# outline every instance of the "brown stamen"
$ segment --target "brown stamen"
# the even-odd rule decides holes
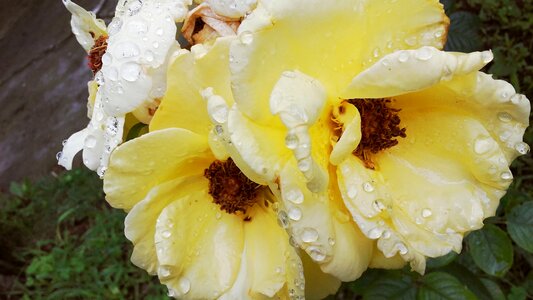
[[[102,35],[95,39],[95,42],[93,46],[90,50],[88,56],[88,61],[89,59],[88,65],[91,70],[92,70],[94,76],[101,68],[102,66],[102,57],[105,53],[107,48],[107,40],[108,36]],[[91,33],[92,34],[94,39],[94,33],[91,32]]]
[[[397,137],[406,138],[406,128],[400,128],[400,118],[398,113],[401,109],[395,109],[390,107],[391,99],[352,99],[346,100],[357,108],[361,116],[361,131],[362,135],[360,143],[353,153],[362,160],[367,168],[374,170],[375,166],[371,156],[382,150],[390,148],[398,144]]]
[[[209,194],[213,197],[213,201],[221,207],[221,209],[234,214],[238,212],[246,213],[246,210],[256,203],[257,190],[262,186],[247,178],[235,164],[230,157],[228,160],[223,162],[216,160],[204,171],[204,175],[209,181]]]

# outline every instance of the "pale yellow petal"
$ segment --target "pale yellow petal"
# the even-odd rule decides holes
[[[354,76],[364,69],[367,64],[396,49],[411,49],[426,45],[439,48],[443,47],[448,20],[439,1],[419,1],[411,0],[389,1],[355,1],[346,0],[338,1],[300,0],[294,1],[275,0],[259,2],[258,7],[244,20],[239,28],[239,34],[245,36],[232,44],[230,54],[233,90],[237,103],[248,116],[260,122],[268,123],[271,118],[268,112],[268,100],[273,87],[282,73],[287,70],[298,70],[320,81],[325,87],[331,99],[336,99]]]
[[[229,44],[233,37],[217,38],[215,45],[209,46],[199,44],[194,46],[190,52],[181,52],[170,65],[168,72],[167,92],[150,124],[150,131],[166,128],[175,127],[188,129],[199,134],[206,135],[212,127],[207,110],[207,104],[200,93],[205,89],[211,87],[215,93],[224,99],[230,106],[233,102],[229,79],[229,60],[228,56]]]
[[[323,299],[330,295],[334,295],[337,291],[341,285],[341,281],[334,276],[323,272],[313,260],[306,254],[302,253],[301,255],[304,268],[305,280],[306,287],[305,292],[306,299],[310,300],[317,299]]]
[[[450,79],[454,76],[463,75],[477,71],[491,61],[493,57],[491,52],[458,53],[441,51],[432,47],[423,47],[418,49],[397,51],[385,56],[376,63],[356,76],[341,95],[344,99],[361,98],[379,98],[395,96],[428,88],[441,81]]]
[[[125,220],[125,236],[133,243],[134,247],[131,259],[134,264],[144,269],[151,274],[156,274],[159,266],[155,246],[155,232],[157,219],[164,208],[177,199],[199,190],[204,189],[207,185],[206,179],[202,176],[187,176],[174,179],[161,184],[154,187],[143,200],[136,204],[128,214]]]
[[[207,138],[183,129],[170,128],[146,134],[122,145],[114,151],[111,157],[111,162],[104,178],[104,190],[106,194],[106,200],[114,207],[130,210],[135,204],[145,197],[150,189],[157,184],[185,175],[201,175],[213,160],[208,147]]]
[[[368,268],[390,269],[399,269],[403,268],[406,264],[406,262],[400,255],[396,255],[392,257],[389,258],[385,257],[381,251],[377,250],[376,252],[375,250],[371,261]]]
[[[212,202],[212,198],[208,193],[206,184],[204,190],[198,190],[176,200],[164,208],[157,221],[155,237],[155,241],[158,259],[161,266],[158,271],[159,279],[168,286],[171,295],[183,299],[216,299],[233,285],[240,267],[243,248],[243,227],[241,217],[220,211],[220,207]]]

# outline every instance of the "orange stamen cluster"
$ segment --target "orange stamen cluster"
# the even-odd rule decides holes
[[[95,39],[95,42],[93,46],[90,50],[88,56],[88,65],[91,70],[92,70],[93,74],[96,74],[102,67],[102,57],[105,53],[107,49],[107,41],[108,37],[104,35],[102,35]],[[91,33],[94,39],[94,35],[91,31]]]

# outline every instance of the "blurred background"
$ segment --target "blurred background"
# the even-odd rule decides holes
[[[61,141],[86,126],[87,81],[93,76],[87,66],[86,54],[76,41],[70,30],[70,15],[60,1],[16,0],[3,0],[0,16],[0,105],[0,206],[0,299],[168,299],[166,289],[153,278],[130,263],[131,246],[123,234],[124,212],[110,209],[104,200],[101,179],[78,164],[74,170],[67,172],[56,166],[56,153],[61,150]],[[497,216],[486,220],[484,228],[469,235],[465,240],[464,250],[460,255],[452,254],[428,262],[427,274],[423,276],[411,272],[407,269],[394,271],[369,270],[357,281],[344,284],[338,294],[330,299],[533,299],[533,160],[531,153],[516,160],[512,167],[516,179],[501,203]],[[451,21],[447,50],[468,52],[492,48],[496,59],[484,70],[512,83],[518,91],[533,99],[533,39],[531,26],[533,22],[533,0],[441,0]],[[117,0],[78,0],[78,4],[93,11],[108,23],[113,15]],[[533,131],[530,126],[524,139],[533,146]]]

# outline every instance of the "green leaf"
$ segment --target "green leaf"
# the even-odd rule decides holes
[[[512,265],[513,261],[513,249],[511,241],[505,232],[495,225],[486,224],[483,229],[475,231],[469,234],[466,239],[471,255],[476,265],[486,273],[495,276],[502,277],[509,269]]]
[[[471,271],[463,265],[458,263],[453,263],[440,269],[439,271],[445,272],[455,277],[472,292],[480,299],[492,299],[491,294],[484,284],[480,279],[479,275],[477,275]],[[474,270],[479,270],[476,266]],[[460,255],[464,256],[465,254]]]
[[[533,201],[529,201],[524,203],[521,205],[514,208],[510,213],[507,218],[507,229],[512,239],[521,247],[528,252],[533,253]]]
[[[447,254],[443,256],[435,258],[429,258],[426,263],[426,267],[429,269],[434,269],[443,267],[449,264],[455,260],[458,256],[458,254],[452,251]]]
[[[418,292],[417,300],[434,300],[441,299],[460,300],[462,299],[473,300],[477,299],[476,296],[463,285],[454,276],[441,272],[433,272],[422,277],[421,286]]]
[[[372,287],[363,295],[363,299],[376,300],[403,299],[407,300],[414,299],[416,294],[416,286],[414,285],[413,278],[407,273],[399,271],[387,271],[383,276],[373,283]]]
[[[454,8],[455,4],[455,0],[440,0],[440,3],[443,5],[446,15],[450,15],[452,12]]]
[[[508,296],[508,300],[526,300],[527,298],[527,292],[524,287],[519,287],[513,286],[509,295]]]
[[[468,12],[463,11],[459,11],[450,15],[450,25],[447,42],[444,50],[449,51],[470,52],[480,50],[482,47],[482,43],[479,34],[480,23],[477,16]]]
[[[504,294],[499,285],[495,282],[489,279],[485,278],[480,278],[481,282],[483,283],[485,287],[490,293],[490,297],[486,298],[482,298],[484,299],[501,300],[506,300],[506,298]]]

